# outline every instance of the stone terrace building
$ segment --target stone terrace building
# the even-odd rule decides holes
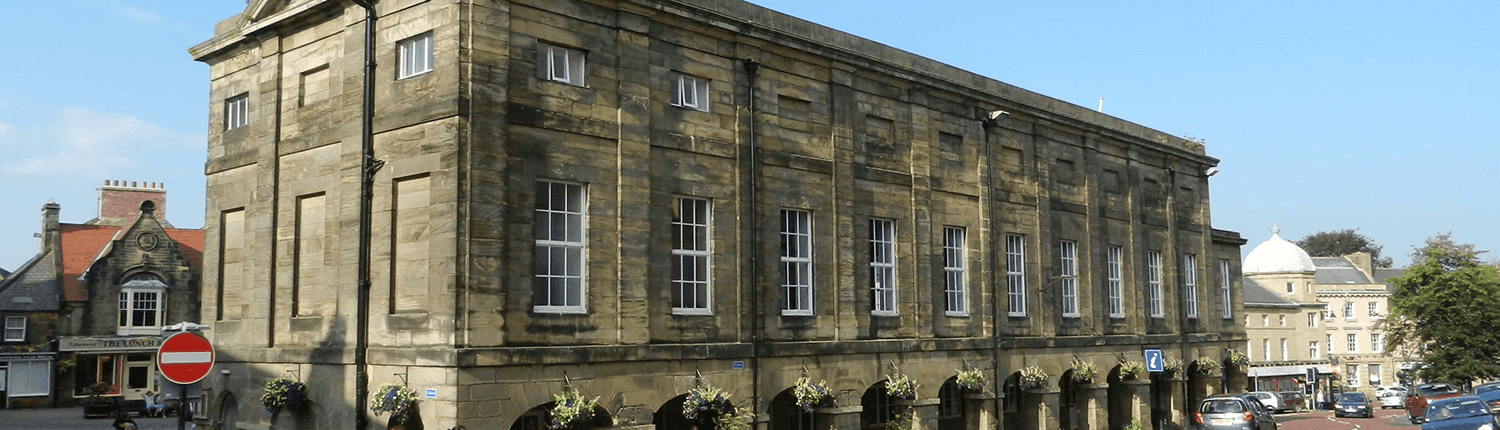
[[[1240,366],[1221,370],[1229,349],[1246,344],[1240,308],[1239,234],[1211,229],[1207,170],[1218,162],[1201,145],[738,0],[405,0],[374,3],[374,188],[368,360],[370,385],[406,383],[420,394],[419,421],[427,428],[535,429],[545,425],[554,394],[570,389],[598,399],[594,428],[687,428],[680,404],[694,386],[720,386],[759,428],[867,428],[912,406],[926,428],[1117,428],[1152,416],[1182,424],[1187,401],[1244,378]],[[355,2],[254,0],[190,53],[211,66],[207,239],[203,311],[222,369],[207,379],[208,420],[222,428],[350,427],[356,420],[356,373],[362,89],[367,12]],[[314,398],[305,409],[269,414],[257,403],[263,383],[279,375],[306,381]],[[1148,347],[1195,364],[1170,375],[1123,379],[1117,362],[1140,359]],[[794,405],[790,388],[803,376],[826,383],[836,399],[808,413]],[[918,400],[898,402],[884,392],[886,377],[898,372],[917,382]],[[959,370],[981,370],[986,388],[965,393],[953,383]],[[1075,383],[1070,366],[1075,358],[1099,367],[1094,379]],[[1047,375],[1040,386],[1022,385],[1021,370],[1035,366]]]

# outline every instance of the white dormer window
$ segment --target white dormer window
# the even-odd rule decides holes
[[[156,275],[142,273],[129,276],[120,286],[118,324],[117,335],[159,334],[165,311],[165,296],[168,286]]]
[[[674,74],[672,81],[672,106],[681,107],[705,112],[709,111],[709,80],[681,74]]]

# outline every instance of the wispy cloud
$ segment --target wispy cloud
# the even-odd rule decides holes
[[[113,0],[108,3],[113,11],[134,21],[139,22],[158,22],[162,20],[161,16],[155,13],[139,9],[122,4],[117,0]]]
[[[5,124],[0,136],[7,136],[7,159],[0,167],[4,173],[33,176],[58,176],[85,172],[100,174],[125,171],[147,164],[160,150],[178,150],[190,148],[195,140],[192,136],[171,131],[128,115],[113,113],[96,112],[83,107],[68,107],[57,113],[55,121],[36,130],[18,131],[15,125]],[[20,148],[28,148],[23,154]]]

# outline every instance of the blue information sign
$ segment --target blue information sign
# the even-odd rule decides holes
[[[1158,349],[1144,349],[1145,367],[1148,372],[1163,372],[1165,367],[1164,358],[1162,351]]]

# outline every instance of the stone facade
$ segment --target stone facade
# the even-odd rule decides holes
[[[740,1],[561,1],[412,0],[375,3],[374,157],[383,163],[375,174],[368,352],[371,386],[397,381],[418,390],[421,426],[530,429],[543,425],[554,394],[570,388],[600,400],[592,427],[674,428],[684,394],[703,384],[725,388],[759,428],[861,428],[909,407],[931,428],[1115,428],[1154,416],[1182,424],[1191,399],[1222,390],[1244,369],[1194,366],[1141,381],[1122,376],[1116,363],[1157,347],[1174,359],[1223,363],[1227,349],[1245,344],[1240,304],[1239,234],[1211,229],[1207,169],[1217,163],[1201,145]],[[208,422],[224,428],[344,428],[366,411],[354,411],[361,104],[365,11],[349,1],[253,1],[190,53],[211,66],[207,236],[203,312],[223,370],[207,379]],[[279,376],[297,377],[312,386],[312,403],[300,410],[266,414],[256,401],[264,381]],[[792,404],[790,387],[801,377],[826,382],[836,399],[807,415]],[[885,379],[898,372],[917,382],[918,400],[897,402],[884,394]],[[973,393],[950,388],[958,370],[982,370],[987,388]],[[1093,380],[1074,383],[1069,363],[1076,358],[1099,367]],[[1041,386],[1023,389],[1019,372],[1031,366],[1050,375]]]

